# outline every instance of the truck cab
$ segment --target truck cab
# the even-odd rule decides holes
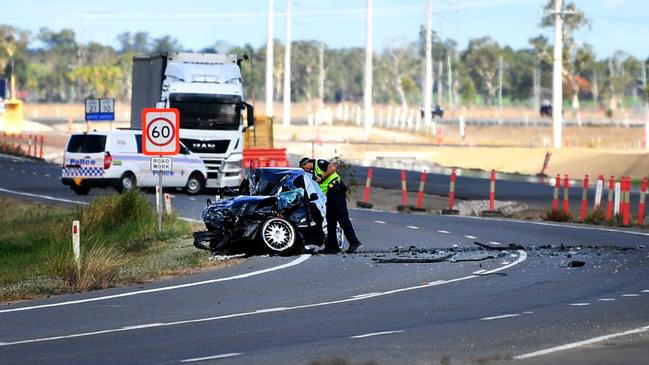
[[[180,113],[180,140],[193,154],[197,155],[204,161],[208,174],[207,187],[218,188],[238,186],[242,177],[243,131],[254,124],[254,108],[244,100],[240,62],[244,59],[239,56],[197,53],[171,52],[154,56],[134,57],[133,78],[133,92],[131,110],[133,128],[141,128],[141,110],[146,107],[177,108]],[[248,114],[244,125],[244,110]]]

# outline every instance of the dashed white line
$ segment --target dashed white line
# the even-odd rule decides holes
[[[465,235],[464,237],[470,239],[477,239],[477,237],[469,235]]]
[[[14,168],[12,167],[9,168],[10,171],[14,171]]]
[[[397,330],[395,331],[386,331],[371,333],[353,336],[352,336],[349,338],[356,339],[365,338],[369,337],[385,335],[393,334],[398,333],[402,333],[405,331],[401,330]]]
[[[379,220],[375,220],[372,222],[379,224],[386,224],[386,222],[384,221]]]
[[[32,172],[32,175],[36,175],[34,176],[38,175],[37,172]]]
[[[446,234],[450,234],[450,232],[448,231],[443,230],[439,230],[436,232]]]
[[[649,293],[649,290],[643,290],[640,292],[645,293]]]
[[[192,201],[195,201],[197,199],[192,197],[191,197],[187,198]]]
[[[416,230],[420,229],[420,228],[416,226],[412,226],[408,225],[406,227],[410,229],[412,229]]]
[[[49,175],[51,174],[45,174],[44,176],[48,178],[52,177]]]
[[[502,243],[494,241],[491,241],[490,244],[495,245],[501,245]]]
[[[22,170],[19,172],[23,173],[26,173],[26,170]]]
[[[242,355],[242,353],[226,353],[228,354],[223,354],[205,357],[190,359],[181,360],[182,363],[197,362],[208,360],[219,359],[234,357]]]
[[[33,194],[15,191],[7,189],[1,188],[0,187],[0,191],[12,194],[39,198],[55,201],[57,201],[71,203],[83,205],[88,205],[88,203],[87,202],[65,199],[61,198],[57,198],[45,195]]]
[[[519,314],[507,314],[503,315],[490,317],[486,317],[479,319],[482,321],[486,321],[498,319],[502,319],[506,318],[517,317],[521,315]]]
[[[638,294],[624,294],[620,296],[624,297],[637,297],[640,295]]]
[[[589,303],[571,303],[570,306],[588,306],[591,304]]]
[[[535,357],[579,347],[609,340],[618,337],[641,333],[649,331],[649,325],[646,326],[630,330],[623,332],[606,335],[593,338],[563,345],[550,348],[516,356],[512,357],[515,359],[523,359]]]
[[[601,298],[597,300],[603,302],[608,302],[615,301],[615,299],[613,298]]]
[[[535,312],[531,311],[527,311],[523,312],[523,314],[532,314]]]

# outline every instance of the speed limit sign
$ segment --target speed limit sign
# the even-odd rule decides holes
[[[142,150],[145,155],[153,155],[157,156],[168,155],[176,155],[179,151],[179,110],[174,108],[167,109],[145,108],[142,113]]]

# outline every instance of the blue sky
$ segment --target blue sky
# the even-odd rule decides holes
[[[0,18],[0,24],[9,24],[35,33],[42,27],[59,30],[65,27],[74,29],[80,42],[94,41],[105,44],[116,45],[116,35],[123,32],[147,31],[152,37],[171,35],[187,48],[196,50],[213,45],[219,40],[235,46],[249,43],[256,47],[266,43],[267,12],[268,0],[187,0],[183,1],[149,0],[115,0],[107,1],[85,0],[4,0]],[[463,49],[471,38],[490,36],[502,45],[508,45],[516,49],[527,47],[529,38],[542,34],[553,40],[551,29],[540,29],[538,25],[546,0],[434,0],[433,29],[444,37],[456,39]],[[577,36],[578,42],[587,42],[593,45],[598,57],[608,57],[618,49],[644,59],[649,56],[649,47],[646,40],[649,33],[649,0],[573,0],[578,7],[586,12],[592,23],[591,29],[583,29]],[[322,40],[331,47],[363,47],[365,42],[365,14],[366,0],[293,0],[293,40]],[[379,50],[386,46],[416,40],[419,28],[425,21],[426,0],[374,0],[374,48]],[[275,18],[274,37],[283,41],[286,0],[274,0]]]

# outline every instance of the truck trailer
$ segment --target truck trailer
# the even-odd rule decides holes
[[[246,58],[236,55],[177,52],[169,52],[148,56],[134,56],[133,63],[131,117],[131,129],[141,129],[142,124],[141,115],[143,108],[177,108],[180,113],[180,138],[184,145],[203,160],[208,174],[207,187],[216,188],[239,186],[242,176],[242,155],[244,144],[243,132],[254,125],[254,111],[252,105],[245,102],[240,64]],[[247,115],[244,126],[244,109]]]

